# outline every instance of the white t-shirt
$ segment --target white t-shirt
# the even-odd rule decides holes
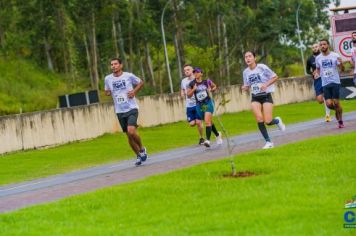
[[[320,74],[322,81],[322,86],[325,86],[332,83],[340,84],[340,79],[337,67],[340,63],[337,59],[340,58],[339,54],[338,54],[334,52],[331,52],[327,55],[325,57],[322,53],[317,56],[316,61],[316,68],[320,68]]]
[[[190,79],[187,77],[185,78],[181,81],[181,89],[185,91],[184,92],[186,97],[186,107],[188,108],[195,107],[196,105],[196,101],[195,96],[193,96],[189,98],[187,95],[187,90],[188,92],[190,82],[194,80],[195,79]]]
[[[128,98],[128,92],[134,89],[133,85],[138,85],[142,80],[132,73],[124,72],[119,76],[117,77],[112,74],[105,76],[105,90],[110,90],[114,102],[115,112],[118,113],[125,113],[133,109],[138,109],[138,105],[135,98]]]
[[[356,48],[354,45],[351,50],[351,60],[353,61],[354,65],[354,74],[356,74]]]
[[[263,64],[257,64],[257,66],[252,70],[248,67],[243,71],[243,75],[244,85],[246,86],[250,86],[250,90],[252,95],[257,95],[265,93],[271,93],[275,91],[275,87],[274,84],[271,85],[267,87],[266,91],[263,91],[260,89],[262,84],[270,80],[277,75],[267,66]]]

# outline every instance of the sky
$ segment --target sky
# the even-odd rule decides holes
[[[341,0],[341,2],[340,7],[351,6],[356,6],[356,1],[354,0]],[[334,7],[333,3],[332,5],[331,3],[331,7]]]

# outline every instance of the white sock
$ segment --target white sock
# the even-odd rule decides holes
[[[330,109],[327,107],[325,99],[324,100],[325,112],[327,116],[330,116]]]

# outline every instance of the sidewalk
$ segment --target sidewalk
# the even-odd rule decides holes
[[[33,205],[52,201],[77,194],[83,193],[110,186],[142,179],[148,176],[164,173],[178,169],[191,166],[208,161],[226,158],[228,154],[226,139],[223,146],[213,145],[210,149],[200,146],[191,146],[154,154],[141,166],[137,167],[133,165],[134,160],[122,161],[115,164],[105,165],[73,172],[65,174],[57,175],[31,181],[8,185],[0,187],[0,212],[6,212]],[[276,147],[284,144],[291,143],[310,138],[343,133],[351,132],[356,130],[356,112],[344,114],[346,128],[342,129],[337,129],[335,121],[329,123],[325,123],[324,119],[320,119],[286,126],[287,130],[284,132],[274,129],[269,132]],[[257,150],[261,149],[264,143],[260,133],[254,133],[236,136],[230,138],[231,142],[234,146],[233,150],[233,154]]]

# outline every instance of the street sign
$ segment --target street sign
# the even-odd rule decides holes
[[[356,32],[356,12],[352,12],[354,13],[346,13],[339,15],[332,15],[330,19],[332,32],[333,44],[334,51],[340,54],[340,55],[344,61],[350,61],[351,59],[351,50],[352,46],[351,39],[351,34],[352,32]],[[349,8],[352,9],[354,8]],[[346,9],[341,9],[344,10]]]
[[[334,39],[334,45],[336,45],[336,47],[334,47],[339,54],[340,54],[344,61],[345,60],[350,60],[352,53],[351,54],[352,45],[351,36],[349,35],[343,35],[341,36],[336,36]]]

